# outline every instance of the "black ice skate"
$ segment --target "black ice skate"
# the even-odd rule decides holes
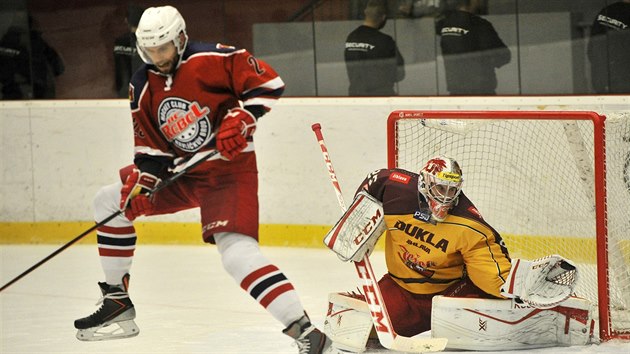
[[[330,339],[313,325],[311,323],[307,315],[305,315],[290,325],[282,332],[295,339],[297,345],[299,350],[299,354],[319,354],[328,353],[331,348],[331,343]]]
[[[98,282],[103,296],[96,305],[101,304],[100,308],[90,316],[75,320],[74,325],[78,330],[76,336],[79,340],[86,341],[94,341],[132,337],[139,334],[139,329],[134,321],[135,317],[135,311],[134,306],[130,299],[127,291],[129,278],[129,273],[122,278],[123,282],[121,286],[111,286],[104,282]],[[110,324],[115,326],[107,328]]]

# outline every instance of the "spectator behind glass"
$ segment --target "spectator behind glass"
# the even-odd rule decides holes
[[[344,54],[348,77],[350,82],[349,91],[349,96],[389,96],[396,95],[395,83],[400,81],[405,77],[404,60],[398,49],[396,44],[392,37],[380,32],[387,20],[387,13],[385,1],[370,0],[364,10],[365,18],[364,23],[351,32],[346,39]]]
[[[440,44],[444,60],[447,89],[451,95],[496,95],[497,79],[495,70],[510,62],[511,58],[511,53],[498,35],[491,23],[477,15],[483,11],[480,0],[457,0],[456,9],[445,13],[445,17],[437,21],[436,32],[440,37]]]
[[[127,10],[127,15],[125,19],[129,31],[122,35],[116,38],[114,46],[115,80],[115,88],[117,93],[117,97],[122,98],[129,98],[129,82],[132,75],[143,63],[137,52],[136,45],[136,39],[135,32],[144,9],[134,4],[129,4]]]
[[[399,17],[418,18],[429,16],[437,16],[440,12],[442,5],[443,1],[439,0],[400,0],[398,9]]]
[[[588,56],[591,64],[592,84],[596,93],[630,93],[630,0],[624,0],[604,7],[598,14],[592,25],[588,47]]]
[[[33,99],[51,99],[56,97],[55,78],[60,75],[65,71],[65,66],[61,57],[54,48],[47,43],[43,38],[37,22],[29,15],[30,36],[31,46]]]
[[[22,88],[28,87],[30,80],[30,73],[28,51],[26,43],[26,29],[19,26],[10,26],[0,40],[0,80],[2,96],[2,100],[15,100],[27,98]]]

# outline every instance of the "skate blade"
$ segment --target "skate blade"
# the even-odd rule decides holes
[[[139,333],[139,329],[133,320],[128,320],[126,321],[116,322],[102,326],[94,327],[86,329],[81,329],[77,331],[76,338],[82,341],[97,341],[127,338],[137,336]]]

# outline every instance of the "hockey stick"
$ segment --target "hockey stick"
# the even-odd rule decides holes
[[[447,338],[414,338],[398,335],[394,330],[371,264],[367,253],[360,262],[353,262],[357,271],[358,276],[364,282],[363,289],[375,329],[380,343],[387,349],[405,352],[420,353],[442,351],[446,346]],[[315,122],[312,127],[321,149],[324,160],[340,206],[344,213],[347,209],[344,202],[342,192],[333,167],[321,130],[321,125]]]
[[[84,237],[93,231],[107,223],[124,212],[123,210],[118,210],[82,233],[37,263],[32,266],[22,273],[4,285],[0,289],[1,292],[34,270]],[[219,154],[218,150],[209,150],[209,152],[201,157],[197,158],[191,159],[192,163],[181,169],[169,178],[163,181],[152,191],[148,193],[150,195],[156,193],[171,184],[181,176],[200,164],[211,159]]]

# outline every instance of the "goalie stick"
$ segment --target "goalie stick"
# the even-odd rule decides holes
[[[394,330],[371,264],[367,253],[360,262],[353,262],[357,271],[358,276],[364,282],[363,286],[364,296],[369,308],[373,324],[377,334],[380,343],[387,349],[405,352],[418,353],[442,351],[446,346],[447,342],[447,338],[415,338],[398,335]],[[333,167],[321,130],[321,126],[318,122],[312,125],[312,127],[318,141],[333,186],[340,206],[344,213],[346,208],[340,186]]]
[[[59,248],[55,251],[8,282],[0,288],[0,292],[1,292],[51,259],[98,228],[104,225],[124,212],[124,210],[118,210],[94,225]],[[194,157],[188,161],[184,161],[178,165],[178,167],[183,166],[183,168],[177,168],[176,173],[169,178],[164,180],[152,191],[148,193],[150,195],[156,193],[171,184],[181,176],[200,164],[211,159],[216,156],[220,156],[218,150],[210,150],[205,155]]]

